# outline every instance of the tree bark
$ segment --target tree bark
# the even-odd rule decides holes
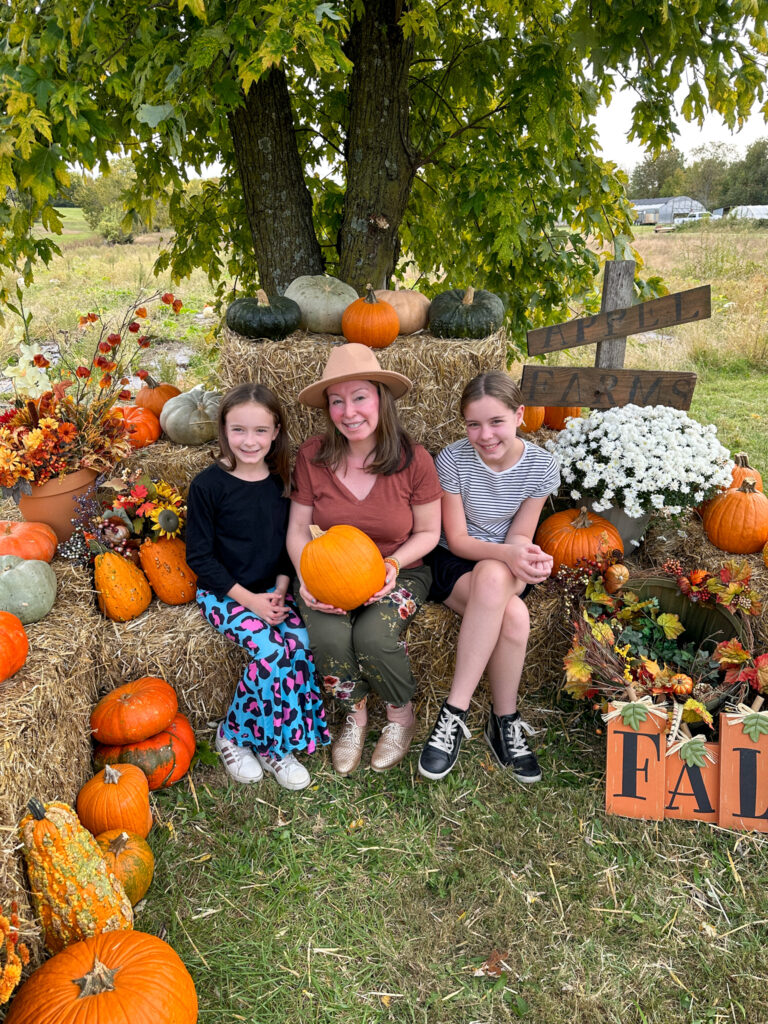
[[[413,39],[406,40],[397,24],[403,8],[403,0],[366,0],[364,13],[351,27],[348,52],[353,64],[349,88],[349,122],[345,148],[347,179],[342,221],[338,240],[339,276],[362,294],[369,281],[375,288],[385,288],[394,269],[399,245],[398,233],[416,173],[417,159],[410,142],[408,73],[413,54]]]
[[[282,294],[293,279],[301,275],[324,274],[324,262],[313,224],[311,195],[306,185],[297,147],[288,86],[284,73],[279,68],[274,68],[249,89],[242,106],[229,114],[229,125],[262,287],[269,294]]]

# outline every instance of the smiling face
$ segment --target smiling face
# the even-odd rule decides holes
[[[328,408],[329,415],[334,425],[351,445],[357,445],[361,442],[373,443],[379,421],[379,407],[380,403],[378,390],[372,382],[361,380],[357,381],[353,380],[331,385],[327,390]]]
[[[464,409],[464,414],[468,440],[484,462],[490,467],[499,471],[509,468],[521,457],[524,447],[523,442],[515,435],[524,415],[524,407],[513,410],[497,398],[486,395],[467,404]]]
[[[279,431],[273,415],[267,408],[257,402],[248,402],[232,407],[227,414],[225,427],[226,439],[235,457],[237,471],[250,472],[259,471]]]

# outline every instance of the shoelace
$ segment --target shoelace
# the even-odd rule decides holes
[[[451,713],[447,708],[443,708],[433,733],[429,740],[429,745],[437,748],[446,753],[452,753],[457,729],[461,729],[466,739],[471,738],[471,732],[462,718]]]
[[[523,733],[524,731],[530,736],[536,735],[536,731],[526,722],[520,718],[510,721],[506,721],[503,726],[505,733],[505,742],[507,746],[515,755],[528,754],[531,752],[526,739]]]
[[[344,729],[336,742],[339,745],[344,746],[349,745],[356,746],[359,741],[359,733],[368,727],[366,726],[358,726],[352,716],[347,716]]]

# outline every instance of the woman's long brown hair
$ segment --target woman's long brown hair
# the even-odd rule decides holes
[[[372,459],[365,467],[365,471],[379,475],[388,476],[408,467],[413,459],[413,442],[399,421],[393,396],[386,384],[371,381],[379,392],[379,416]],[[348,441],[332,422],[328,410],[326,396],[326,429],[319,449],[312,461],[317,465],[325,466],[334,471],[345,462],[349,452]]]

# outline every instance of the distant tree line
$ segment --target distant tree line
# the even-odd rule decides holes
[[[708,210],[739,205],[768,204],[768,137],[751,143],[743,158],[738,158],[732,146],[721,143],[711,143],[695,148],[687,158],[677,148],[671,148],[655,158],[647,157],[631,172],[628,192],[630,199],[655,198],[679,195],[686,195],[701,202]]]

